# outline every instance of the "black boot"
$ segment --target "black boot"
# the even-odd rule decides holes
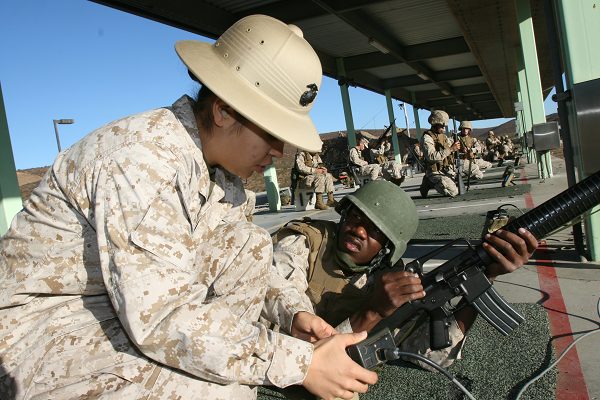
[[[428,193],[431,188],[433,188],[433,186],[427,176],[424,176],[419,189],[421,194],[422,198],[427,198]]]

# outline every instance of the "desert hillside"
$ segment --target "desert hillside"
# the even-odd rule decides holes
[[[322,158],[330,170],[337,179],[337,173],[341,172],[346,163],[346,159],[348,151],[345,132],[341,131],[323,133],[321,137],[324,143]],[[31,192],[38,184],[48,167],[48,166],[21,170],[17,170],[17,177],[22,193],[23,200],[28,198]],[[284,153],[283,157],[275,161],[275,165],[277,172],[279,187],[286,187],[290,185],[290,172],[294,162],[294,158],[297,148],[287,145],[284,148]],[[484,129],[474,129],[474,135],[482,135],[491,129],[502,135],[506,134],[512,137],[515,135],[515,121],[511,120],[497,127]],[[255,192],[261,192],[265,190],[264,178],[261,175],[255,174],[249,178],[245,184],[246,188]],[[365,136],[375,139],[381,136],[384,130],[377,130],[359,131]],[[551,152],[556,156],[562,157],[562,151],[559,150]],[[552,121],[552,115],[547,118]]]

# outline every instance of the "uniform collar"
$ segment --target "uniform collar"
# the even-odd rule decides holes
[[[206,176],[206,183],[200,185],[199,190],[200,194],[210,202],[223,202],[230,203],[234,206],[238,206],[245,201],[245,193],[243,190],[243,183],[240,178],[228,172],[221,168],[215,168],[212,180],[214,184],[212,191],[210,190],[209,173],[209,169],[204,159],[202,151],[193,154],[199,170],[198,176],[202,179]],[[187,95],[182,95],[171,107],[174,114],[184,127],[192,140],[197,147],[202,150],[202,145],[200,139],[199,130],[192,106],[194,100]]]

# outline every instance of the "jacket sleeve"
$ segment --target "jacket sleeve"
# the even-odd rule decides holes
[[[439,149],[441,150],[436,150],[434,139],[430,135],[424,134],[422,140],[422,149],[425,160],[432,164],[438,162],[443,161],[446,157],[450,155],[450,150],[445,148]]]
[[[303,152],[301,152],[296,156],[296,160],[297,166],[299,171],[304,174],[309,175],[316,173],[316,168],[307,166],[305,160],[305,156]]]
[[[302,382],[312,358],[313,345],[272,331],[257,322],[264,301],[272,252],[270,237],[263,229],[244,221],[239,226],[223,219],[232,205],[219,202],[203,204],[197,221],[185,183],[189,178],[184,163],[166,149],[150,144],[139,143],[104,160],[94,171],[94,207],[102,272],[109,297],[125,330],[136,347],[148,357],[161,363],[218,384],[238,383],[251,385],[272,384],[281,387]],[[217,279],[224,272],[239,278],[224,284]],[[228,243],[241,243],[239,248],[229,248]],[[223,270],[221,262],[228,262],[229,269]],[[251,235],[240,236],[249,229]],[[259,264],[265,266],[258,272]]]
[[[308,261],[310,249],[308,247],[306,238],[302,235],[298,234],[292,234],[282,238],[274,247],[273,262],[274,269],[279,276],[287,281],[293,290],[289,292],[301,298],[302,303],[307,311],[314,313],[312,304],[306,293],[308,288],[307,275],[309,266]]]
[[[351,149],[350,150],[349,154],[350,162],[356,165],[363,166],[367,165],[368,163],[360,157],[358,150],[355,147]]]

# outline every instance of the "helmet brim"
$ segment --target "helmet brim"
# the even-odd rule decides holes
[[[202,84],[207,86],[213,93],[246,118],[273,136],[300,149],[312,152],[317,152],[321,150],[322,142],[316,128],[308,114],[301,114],[290,111],[266,97],[258,94],[256,88],[237,74],[232,72],[230,67],[224,63],[214,50],[212,44],[195,41],[178,41],[176,45],[177,54],[190,71]]]

